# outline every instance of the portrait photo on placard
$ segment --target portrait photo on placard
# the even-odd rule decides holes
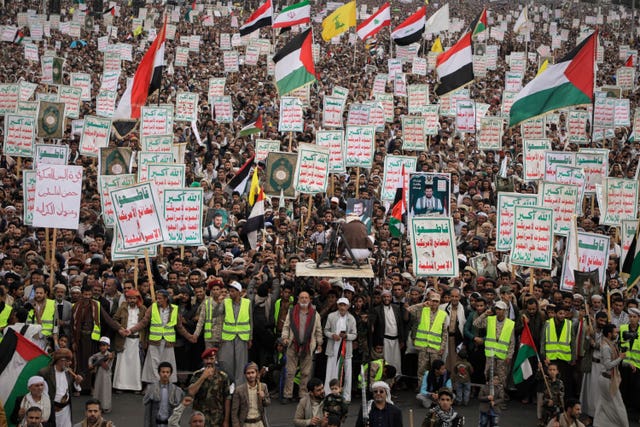
[[[373,205],[373,200],[363,199],[357,199],[351,198],[347,200],[347,205],[346,214],[347,216],[351,215],[358,216],[361,222],[363,222],[367,228],[368,232],[371,232]]]
[[[496,258],[494,253],[486,253],[481,255],[474,257],[469,260],[470,265],[476,270],[478,277],[482,277],[496,279],[497,277]]]
[[[450,174],[424,173],[416,173],[410,175],[409,186],[409,211],[412,216],[433,216],[440,215],[447,216],[450,209],[450,199],[451,179]]]

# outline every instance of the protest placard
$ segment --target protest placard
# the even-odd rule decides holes
[[[457,277],[459,268],[457,258],[456,240],[452,218],[442,217],[419,217],[410,219],[410,240],[412,251],[414,274],[418,277],[426,276],[445,277]]]
[[[36,170],[36,176],[33,218],[33,226],[77,230],[79,222],[83,175],[83,166],[54,165],[40,164]]]
[[[347,126],[345,136],[346,142],[345,167],[355,167],[370,168],[373,163],[373,159],[375,144],[375,126]]]
[[[553,209],[547,208],[530,206],[514,205],[514,228],[510,258],[511,264],[515,265],[538,268],[550,269],[553,261]]]
[[[278,127],[279,132],[302,132],[304,124],[302,103],[298,97],[281,97],[280,104],[280,113]]]
[[[167,234],[164,245],[183,245],[194,246],[201,245],[203,240],[202,238],[203,188],[175,189],[171,188],[164,191],[164,204],[163,202],[164,221],[166,225]]]
[[[496,246],[497,250],[506,252],[511,250],[514,230],[514,206],[518,205],[527,206],[538,206],[538,196],[518,193],[499,192],[497,202],[497,224],[496,237],[497,235]]]
[[[98,175],[98,189],[100,197],[103,219],[105,227],[112,227],[116,224],[112,201],[109,194],[112,189],[116,189],[135,184],[135,174],[122,174],[120,175]]]
[[[36,118],[32,116],[12,114],[6,114],[4,120],[5,125],[4,134],[4,141],[3,154],[12,156],[23,157],[29,157],[33,156],[33,152],[36,130]]]
[[[313,194],[325,192],[327,187],[329,172],[329,149],[313,144],[301,143],[298,147],[298,157],[294,179],[294,185],[295,191],[306,194]]]
[[[543,181],[540,190],[540,205],[546,207],[553,209],[554,214],[553,218],[554,228],[553,232],[558,235],[565,236],[567,235],[577,212],[576,207],[578,203],[580,194],[580,189],[577,185],[565,184]]]
[[[82,135],[80,140],[79,151],[82,155],[93,157],[98,157],[99,148],[108,146],[111,130],[111,120],[107,118],[103,118],[95,116],[85,116],[83,126]]]
[[[416,171],[417,163],[417,158],[412,156],[386,155],[384,159],[384,173],[382,183],[382,187],[380,195],[380,199],[384,201],[394,201],[396,193],[396,189],[402,186],[403,179],[402,172],[404,166],[405,175],[404,179],[408,179],[410,174]]]
[[[541,140],[524,140],[523,143],[524,158],[523,173],[524,180],[534,180],[543,179],[545,171],[544,167],[545,165],[545,151],[551,150],[551,142],[546,139]]]
[[[67,161],[69,153],[69,146],[65,145],[41,144],[35,144],[34,163],[37,165],[41,163],[46,164],[50,164],[63,165],[67,164]]]

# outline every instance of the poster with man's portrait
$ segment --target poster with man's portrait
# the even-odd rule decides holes
[[[409,201],[408,199],[409,212],[411,216],[448,216],[450,209],[451,174],[427,173],[414,173],[410,174],[409,185]]]
[[[476,43],[473,45],[474,49],[474,54],[478,56],[484,56],[486,53],[486,44],[484,43]]]
[[[476,270],[478,277],[483,277],[488,278],[497,279],[497,261],[494,253],[485,253],[472,258],[469,261],[470,265]]]
[[[351,198],[347,200],[346,216],[355,215],[360,216],[360,220],[364,223],[367,228],[368,232],[371,232],[372,219],[373,207],[373,201],[366,199],[357,199]]]
[[[206,225],[203,231],[203,238],[204,242],[215,241],[219,238],[226,236],[229,223],[229,215],[226,209],[208,209],[206,215],[204,224]]]
[[[600,289],[599,270],[595,269],[590,271],[585,272],[579,271],[574,270],[574,276],[575,282],[574,293],[578,293],[584,296],[586,301],[590,301],[591,297],[595,294],[599,293]]]

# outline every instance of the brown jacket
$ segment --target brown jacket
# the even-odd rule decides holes
[[[145,330],[146,333],[149,325],[152,312],[153,305],[157,305],[157,302],[155,302],[147,309],[143,317],[134,327],[130,329],[131,333],[134,334],[140,331]],[[175,327],[177,332],[185,338],[190,336],[190,333],[183,327],[182,317],[178,315],[177,325]],[[156,341],[148,340],[148,343],[151,345],[159,346],[161,341]],[[166,342],[166,347],[174,347],[175,343]],[[169,304],[170,309],[173,310],[175,306]],[[171,310],[169,316],[171,318]]]
[[[244,426],[248,413],[249,408],[248,383],[243,384],[238,386],[233,394],[231,417],[231,423],[232,427],[240,427]],[[268,389],[266,384],[262,383],[260,386],[264,392],[265,397],[262,400],[258,399],[258,410],[261,414],[263,425],[267,425],[264,407],[269,406],[270,404],[270,398]]]
[[[125,300],[118,308],[113,317],[114,321],[120,324],[122,328],[126,329],[128,324],[128,304]],[[123,352],[126,338],[121,336],[119,333],[115,333],[112,347],[117,352]],[[139,309],[137,322],[139,323],[144,317],[147,309],[143,304]],[[141,344],[145,342],[147,337],[147,332],[146,327],[139,331]]]

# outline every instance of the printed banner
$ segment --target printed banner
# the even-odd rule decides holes
[[[551,142],[546,139],[542,140],[523,140],[524,154],[524,158],[523,173],[525,181],[536,180],[544,179],[544,169],[545,151],[551,150]]]
[[[405,180],[409,178],[410,174],[416,172],[417,162],[417,157],[408,156],[386,155],[384,159],[384,172],[380,199],[384,201],[394,201],[397,188],[401,187],[402,183],[402,168],[404,164],[405,176]]]
[[[67,145],[38,144],[35,145],[34,163],[37,165],[42,163],[45,164],[50,164],[63,165],[67,164],[69,149]]]
[[[113,227],[116,223],[112,201],[110,195],[110,191],[113,189],[117,189],[135,184],[135,174],[123,174],[121,175],[98,175],[98,189],[100,196],[104,225],[107,227]]]
[[[33,227],[45,227],[78,230],[80,205],[82,193],[83,166],[53,165],[41,164],[36,170],[36,176],[33,218]]]
[[[344,139],[344,131],[340,130],[332,131],[322,131],[318,130],[316,133],[316,144],[319,146],[328,148],[329,152],[329,173],[344,173],[346,170],[344,163],[345,158],[344,145],[343,143]]]
[[[516,265],[538,268],[551,269],[553,258],[553,210],[548,208],[515,205],[514,208],[514,230],[510,260],[511,264]]]
[[[576,208],[578,204],[580,192],[580,188],[576,185],[562,184],[543,181],[540,189],[540,196],[541,206],[553,209],[554,214],[553,219],[554,228],[553,232],[559,235],[566,236],[570,229],[576,212]]]
[[[32,157],[33,153],[36,130],[36,118],[31,116],[12,114],[7,114],[4,119],[5,126],[3,154],[11,156],[24,157]]]
[[[346,131],[346,144],[345,167],[354,167],[371,168],[373,164],[373,160],[375,144],[375,126],[347,126]]]
[[[606,270],[608,265],[610,240],[610,236],[599,234],[582,232],[578,231],[578,239],[569,236],[564,260],[560,285],[561,290],[573,292],[576,284],[573,269],[568,267],[570,263],[568,258],[569,254],[576,254],[572,256],[577,258],[578,264],[575,270],[585,272],[592,271],[597,269],[601,289],[606,282]],[[595,293],[599,293],[600,289],[595,288],[593,289],[581,289],[580,293],[588,295]],[[578,248],[576,253],[576,239],[578,243]]]
[[[167,236],[164,245],[180,245],[197,246],[203,244],[202,233],[203,193],[203,188],[190,188],[186,189],[166,189],[164,192],[164,219],[166,226]]]
[[[280,197],[282,193],[285,198],[295,198],[294,179],[294,175],[296,168],[298,155],[294,153],[290,153],[270,152],[267,157],[266,168],[266,175],[264,191],[269,197]]]
[[[99,148],[108,147],[111,129],[111,120],[106,118],[102,118],[95,116],[85,116],[79,148],[80,154],[92,157],[98,157]]]
[[[295,191],[307,194],[313,194],[326,192],[329,174],[329,152],[328,148],[318,146],[314,144],[309,144],[301,143],[298,147],[298,157],[294,181]]]
[[[457,277],[459,268],[458,263],[455,232],[452,218],[434,217],[410,218],[410,238],[414,268],[414,272],[417,277],[431,276],[440,277]]]
[[[538,205],[538,196],[534,195],[515,193],[499,192],[497,202],[497,228],[496,233],[497,237],[496,246],[496,250],[504,252],[511,250],[512,246],[515,220],[514,209],[515,206],[532,206],[534,207]]]

